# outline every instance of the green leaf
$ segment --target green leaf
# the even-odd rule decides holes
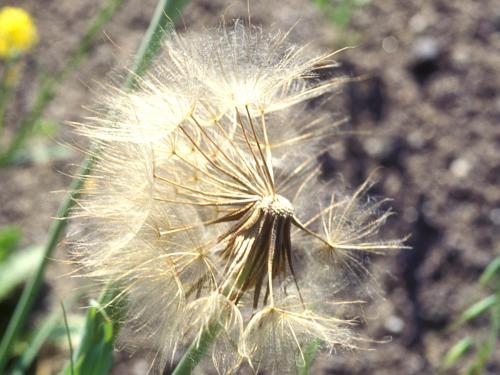
[[[314,0],[314,2],[321,11],[329,18],[331,22],[339,27],[339,28],[344,29],[348,26],[352,18],[352,14],[356,8],[361,7],[369,3],[371,0],[338,0],[333,2],[333,3],[329,0]]]
[[[67,316],[65,307],[63,302],[61,302],[61,306],[63,314],[64,323],[65,329],[67,335],[68,345],[70,353],[70,371],[71,375],[74,375],[74,370],[73,355],[74,357],[73,347],[72,343],[70,330],[69,328]]]
[[[499,280],[500,280],[500,257],[498,257],[492,261],[486,268],[485,270],[482,274],[479,281],[481,285],[485,286],[491,282],[495,277]]]
[[[30,162],[37,165],[46,164],[53,161],[66,160],[74,154],[70,148],[57,144],[53,144],[49,142],[38,139],[31,139],[27,142],[26,146],[16,151],[16,152],[12,157],[12,161],[17,164]]]
[[[41,118],[37,120],[33,126],[33,131],[32,136],[48,137],[52,137],[56,136],[59,132],[60,128],[60,126],[57,122],[47,119],[46,119]]]
[[[493,350],[494,344],[490,341],[486,341],[480,348],[478,353],[475,358],[472,364],[468,368],[465,375],[479,375],[483,374],[483,370],[485,367],[490,357]]]
[[[124,299],[119,297],[118,292],[114,289],[108,289],[100,299],[100,302],[95,301],[91,301],[90,306],[87,311],[86,320],[78,350],[74,355],[73,360],[74,367],[72,372],[71,363],[68,363],[62,374],[67,375],[106,375],[112,366],[112,360],[114,345],[116,339],[120,328],[120,323],[123,319],[126,310]]]
[[[21,356],[16,362],[10,375],[23,375],[29,368],[35,359],[39,351],[43,344],[50,336],[59,324],[61,312],[57,310],[46,317],[41,324],[37,326],[35,333],[31,336],[27,345]]]
[[[330,15],[330,18],[332,22],[342,28],[346,28],[350,21],[353,9],[353,4],[348,0],[344,0],[339,3],[332,11]]]
[[[302,365],[298,367],[298,374],[301,375],[309,375],[312,364],[316,355],[316,353],[319,348],[321,344],[319,340],[314,340],[308,344],[305,349],[303,353],[303,361]]]
[[[0,263],[7,258],[10,253],[16,248],[21,238],[22,234],[20,228],[12,225],[8,225],[0,228]]]
[[[0,264],[0,301],[8,297],[13,290],[34,274],[43,257],[43,248],[40,246],[33,246],[23,250],[19,250],[11,254],[4,262]]]
[[[499,303],[497,295],[491,295],[474,304],[465,310],[460,316],[458,320],[455,325],[458,326],[481,315],[487,311],[496,304]]]
[[[471,350],[474,344],[470,337],[466,337],[455,344],[447,353],[443,362],[444,368],[447,369],[451,367],[466,354]]]
[[[48,261],[56,246],[66,224],[68,213],[75,203],[75,199],[79,194],[85,178],[92,168],[94,157],[90,155],[84,159],[77,173],[78,177],[73,179],[65,196],[62,200],[56,215],[60,219],[52,223],[44,249],[44,256],[32,279],[27,283],[12,315],[5,331],[0,340],[0,374],[4,373],[5,368],[11,356],[11,349],[27,318],[40,289]],[[39,90],[37,94],[30,112],[26,115],[8,148],[0,157],[0,166],[9,164],[12,157],[31,133],[32,125],[42,114],[56,92],[58,86],[83,60],[96,37],[101,33],[103,27],[118,10],[124,0],[107,0],[83,36],[77,48],[70,59],[64,64],[64,68],[53,78],[45,82]]]
[[[60,321],[58,325],[54,329],[51,333],[49,339],[50,342],[57,346],[63,347],[67,347],[67,339],[68,333],[70,334],[72,343],[74,345],[78,345],[81,340],[81,336],[85,323],[85,316],[80,314],[68,314],[68,327],[65,326],[64,322]]]
[[[204,356],[209,348],[218,336],[222,327],[217,323],[213,323],[202,331],[199,337],[193,341],[178,363],[171,375],[191,375],[193,371]]]

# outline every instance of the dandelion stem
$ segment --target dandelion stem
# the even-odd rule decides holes
[[[10,375],[25,375],[36,358],[44,342],[46,341],[56,328],[60,326],[60,321],[62,313],[62,310],[56,309],[49,314],[38,326],[36,331],[29,340],[25,349],[20,357],[14,365]],[[66,308],[73,304],[78,296],[73,296],[68,300],[66,302]]]
[[[310,342],[306,347],[303,353],[303,357],[302,359],[303,363],[298,366],[298,375],[309,375],[310,373],[311,366],[317,351],[321,344],[320,340],[316,339]]]
[[[63,303],[61,300],[61,308],[63,313],[64,323],[66,331],[70,355],[70,367],[71,375],[74,375],[74,367],[75,369],[73,358],[73,348],[71,338],[71,336],[68,323],[66,311]]]
[[[1,78],[0,79],[0,137],[2,136],[5,118],[6,111],[6,107],[9,99],[12,92],[12,87],[9,82],[9,77],[12,73],[12,70],[16,68],[14,67],[15,61],[12,59],[7,59],[5,62]]]
[[[83,184],[83,176],[89,172],[93,162],[93,158],[87,158],[81,166],[78,174],[79,178],[75,178],[70,185],[69,190],[59,208],[55,216],[61,219],[53,221],[48,234],[48,238],[43,251],[44,256],[34,276],[29,281],[25,287],[0,344],[0,373],[3,373],[8,360],[12,345],[19,333],[21,328],[27,317],[35,300],[41,285],[46,267],[67,222],[67,215],[74,202]]]
[[[207,351],[210,346],[216,338],[221,328],[220,325],[214,325],[204,329],[200,335],[190,346],[179,362],[178,364],[172,373],[172,375],[190,375],[191,373],[201,360]]]
[[[77,198],[83,185],[85,178],[90,172],[93,166],[95,156],[99,151],[97,146],[93,146],[89,154],[84,160],[81,165],[76,176],[70,185],[68,191],[60,205],[56,215],[60,219],[53,222],[49,231],[47,241],[44,250],[44,256],[34,276],[25,287],[0,344],[0,374],[4,373],[5,368],[10,357],[11,348],[21,329],[35,300],[41,285],[46,267],[50,258],[67,223],[67,217]],[[139,74],[145,70],[151,60],[151,53],[148,47],[152,42],[152,35],[147,32],[142,41],[141,47],[136,57],[137,65],[142,67],[141,71],[134,71],[130,74]],[[152,18],[151,24],[165,22],[165,24],[153,25],[163,32],[155,36],[161,39],[166,31],[166,23],[171,21],[173,17],[172,18],[156,16]],[[159,13],[164,14],[174,7],[175,0],[159,0],[158,5],[155,11],[155,15]],[[109,0],[113,3],[120,3],[124,0]],[[187,3],[187,0],[182,0],[183,5]],[[150,53],[148,59],[146,59],[146,53]],[[150,25],[149,30],[154,26]],[[181,7],[177,5],[177,10]],[[126,84],[126,88],[131,87]]]
[[[174,20],[180,15],[184,7],[188,4],[190,0],[160,0],[157,5],[155,12],[144,37],[148,44],[142,43],[138,50],[132,70],[133,74],[129,75],[124,87],[131,88],[135,86],[137,77],[143,75],[148,68],[152,60],[158,53],[161,47],[161,42],[163,38],[172,28],[174,24]]]

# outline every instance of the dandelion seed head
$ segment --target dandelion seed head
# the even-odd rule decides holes
[[[76,124],[78,131],[100,145],[94,172],[89,178],[74,215],[82,225],[76,227],[75,253],[87,275],[106,283],[118,284],[128,298],[130,327],[156,343],[159,368],[193,342],[199,342],[207,332],[215,333],[210,348],[212,363],[219,373],[232,373],[245,360],[256,371],[263,369],[272,373],[286,373],[303,360],[303,348],[312,340],[319,340],[326,351],[355,348],[357,339],[351,332],[352,321],[343,319],[343,304],[330,302],[338,290],[347,285],[333,266],[340,262],[356,274],[361,270],[351,267],[355,252],[372,252],[394,247],[387,242],[377,242],[376,234],[386,217],[377,210],[378,203],[362,205],[360,198],[366,190],[365,184],[352,194],[346,193],[338,186],[321,182],[318,155],[339,139],[338,130],[344,119],[329,115],[320,105],[311,110],[308,100],[336,89],[342,80],[319,81],[317,70],[334,67],[330,54],[309,55],[304,48],[288,42],[286,33],[266,33],[261,29],[237,24],[200,34],[172,35],[165,43],[163,52],[149,76],[138,78],[137,90],[131,92],[114,89],[101,108],[85,124]]]
[[[262,209],[266,212],[270,212],[271,214],[279,216],[288,217],[292,216],[294,211],[293,207],[289,200],[282,196],[278,195],[274,196],[268,196],[264,197],[261,201],[261,205]]]
[[[272,373],[290,374],[296,372],[298,367],[304,364],[304,343],[312,343],[315,339],[322,343],[323,349],[332,351],[338,346],[343,348],[354,347],[352,334],[347,328],[348,322],[319,315],[308,309],[298,311],[294,311],[289,308],[284,309],[273,306],[261,310],[251,319],[241,339],[240,349],[244,358],[249,358],[249,362],[256,372],[264,369]]]

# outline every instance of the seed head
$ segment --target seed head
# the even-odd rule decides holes
[[[205,332],[213,332],[216,338],[211,347],[213,363],[220,373],[231,373],[245,360],[256,370],[284,373],[293,371],[297,361],[303,361],[302,348],[312,340],[319,340],[323,349],[354,348],[357,340],[348,328],[354,321],[341,319],[346,304],[331,301],[332,272],[319,272],[318,259],[325,257],[332,264],[356,251],[400,247],[400,242],[376,242],[372,237],[387,215],[370,220],[360,204],[364,186],[353,195],[336,200],[341,188],[334,185],[328,188],[329,204],[324,208],[325,184],[320,178],[318,156],[337,139],[342,118],[336,118],[320,106],[307,106],[306,101],[336,88],[343,79],[319,80],[319,70],[335,66],[331,53],[310,57],[304,48],[288,43],[283,33],[268,34],[258,28],[246,28],[237,23],[234,27],[185,36],[174,34],[168,41],[153,73],[139,81],[138,91],[131,93],[114,90],[103,109],[86,124],[78,125],[79,131],[102,145],[94,174],[88,178],[84,196],[75,215],[85,219],[87,235],[78,240],[76,253],[89,275],[107,282],[119,283],[129,297],[131,324],[148,337],[154,337],[160,348],[158,359],[161,366],[178,349],[200,338]],[[319,296],[326,288],[325,281],[329,288],[327,300]]]

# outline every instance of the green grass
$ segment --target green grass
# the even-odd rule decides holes
[[[126,314],[126,307],[125,298],[120,291],[113,286],[109,286],[103,293],[101,297],[87,312],[86,322],[82,335],[82,340],[76,353],[66,366],[62,375],[72,375],[72,369],[75,375],[105,375],[110,368],[114,343],[117,337],[122,319]],[[124,84],[124,89],[134,89],[136,77],[145,73],[154,58],[160,50],[162,40],[173,27],[172,23],[189,0],[160,0],[136,56],[131,73]],[[93,154],[99,151],[94,147]],[[75,364],[73,369],[71,363]],[[91,163],[91,158],[87,159]],[[83,180],[84,176],[78,180]]]
[[[52,75],[47,75],[43,77],[40,87],[35,96],[34,102],[31,108],[22,121],[13,138],[7,146],[5,150],[0,150],[0,167],[10,164],[15,158],[18,151],[24,144],[31,134],[34,127],[37,123],[48,105],[57,94],[59,88],[72,72],[76,70],[86,58],[96,39],[101,33],[104,25],[114,16],[122,4],[124,0],[107,0],[80,40],[76,48],[72,53],[69,59],[61,70]],[[2,84],[0,92],[0,125],[3,121],[5,107],[12,88]],[[7,66],[4,71],[8,70]]]
[[[43,280],[46,267],[61,236],[67,223],[67,217],[82,187],[85,177],[93,167],[93,159],[90,155],[82,163],[77,173],[77,177],[71,183],[68,191],[61,203],[56,215],[58,219],[53,222],[49,230],[47,242],[43,248],[43,256],[34,274],[25,287],[0,343],[0,373],[4,374],[8,362],[11,358],[13,345],[16,342],[37,297]],[[78,48],[63,70],[54,78],[48,80],[42,87],[38,94],[33,108],[24,121],[20,131],[9,148],[0,158],[0,165],[10,162],[15,152],[24,141],[35,122],[41,115],[45,107],[55,94],[62,80],[81,63],[96,36],[100,33],[102,27],[117,11],[123,0],[108,0],[103,7],[83,37]],[[178,14],[188,1],[160,0],[148,30],[137,55],[132,76],[143,73],[147,68],[153,57],[159,51],[161,39],[168,30],[168,25]],[[98,320],[104,310],[94,308],[87,313],[88,320]],[[99,332],[106,338],[110,330],[105,329]],[[133,80],[127,79],[126,87],[132,86]],[[97,304],[110,308],[101,299]],[[93,154],[98,151],[94,146]],[[109,294],[104,292],[103,298]],[[93,327],[91,323],[85,327]]]
[[[488,335],[475,339],[468,336],[462,339],[449,349],[444,359],[439,373],[445,373],[459,363],[459,361],[463,361],[462,369],[461,373],[468,375],[478,375],[482,374],[494,351],[500,334],[500,257],[496,257],[486,268],[479,280],[479,284],[485,289],[490,291],[489,295],[465,309],[451,326],[452,330],[456,330],[466,324],[482,317],[487,317],[489,324]],[[469,362],[465,359],[469,354]]]
[[[346,29],[352,19],[352,15],[355,10],[360,7],[367,4],[371,0],[312,0],[316,5],[325,15],[330,21],[341,29]]]

